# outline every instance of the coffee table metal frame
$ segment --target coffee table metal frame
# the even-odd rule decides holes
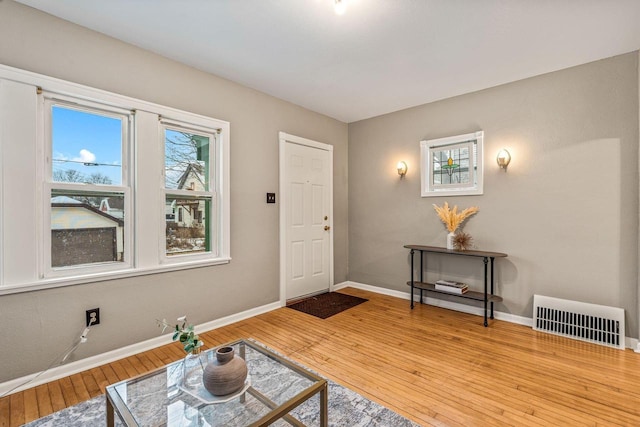
[[[326,380],[299,366],[287,360],[273,352],[248,340],[237,340],[206,351],[214,351],[219,347],[239,345],[240,356],[244,358],[245,346],[273,359],[293,371],[313,381],[312,385],[295,396],[282,404],[278,405],[251,385],[246,391],[271,410],[261,418],[249,426],[267,426],[279,419],[283,419],[293,426],[304,427],[302,423],[289,414],[289,412],[316,394],[320,394],[320,427],[328,427],[328,389]],[[107,426],[114,427],[116,411],[126,426],[139,426],[126,403],[121,398],[115,387],[127,383],[131,383],[155,376],[164,371],[170,366],[182,362],[178,361],[139,376],[106,387],[106,404]],[[245,398],[243,393],[239,398],[242,403]]]

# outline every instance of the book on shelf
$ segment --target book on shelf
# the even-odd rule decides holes
[[[459,282],[452,281],[440,279],[435,282],[435,285],[446,286],[456,288],[463,288],[467,287],[467,284]]]
[[[463,294],[467,292],[468,290],[468,286],[463,284],[461,284],[465,286],[461,287],[458,287],[439,284],[435,283],[435,289],[441,291],[450,293],[455,294]]]

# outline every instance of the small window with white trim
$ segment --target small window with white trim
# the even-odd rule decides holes
[[[131,266],[131,242],[130,227],[127,220],[130,216],[130,185],[128,175],[128,153],[130,145],[130,129],[133,116],[131,112],[73,99],[44,94],[43,103],[46,146],[45,150],[46,170],[44,194],[45,223],[44,268],[45,276],[56,276],[123,269]]]
[[[468,195],[483,195],[483,130],[478,132],[430,140],[424,140],[420,142],[421,161],[421,197],[429,197]]]

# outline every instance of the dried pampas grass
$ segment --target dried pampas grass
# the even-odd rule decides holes
[[[444,223],[447,228],[448,232],[455,232],[463,221],[480,210],[478,207],[471,207],[465,209],[459,213],[457,212],[458,208],[455,204],[453,208],[454,209],[450,209],[448,204],[449,203],[445,202],[442,208],[434,204],[433,206],[442,222]]]

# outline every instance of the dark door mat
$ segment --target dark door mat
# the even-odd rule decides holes
[[[325,319],[369,300],[353,296],[336,292],[328,292],[304,299],[291,305],[286,306],[295,310],[315,316],[322,319]]]

